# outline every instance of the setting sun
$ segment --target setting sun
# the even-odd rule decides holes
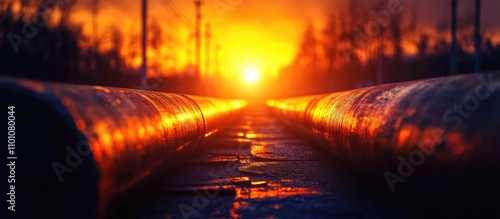
[[[245,69],[244,68],[243,77],[243,82],[247,84],[253,84],[257,83],[260,79],[260,73],[256,68],[250,67]]]

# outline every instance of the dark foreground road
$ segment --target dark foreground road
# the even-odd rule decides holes
[[[191,157],[171,171],[154,186],[149,189],[116,214],[116,218],[287,218],[408,218],[420,213],[418,208],[402,205],[365,179],[321,148],[285,128],[281,122],[265,106],[249,106],[242,117],[228,128],[214,135]]]

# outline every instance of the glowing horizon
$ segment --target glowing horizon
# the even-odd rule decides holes
[[[297,51],[297,44],[300,39],[302,30],[300,22],[288,22],[282,19],[269,26],[263,27],[260,21],[237,18],[238,13],[234,11],[229,11],[222,14],[218,12],[213,5],[208,4],[203,6],[205,22],[211,22],[213,34],[212,43],[216,42],[222,46],[218,60],[221,71],[225,71],[225,75],[218,75],[227,78],[243,78],[242,67],[250,65],[256,65],[267,73],[261,77],[276,78],[280,69],[292,61]],[[138,69],[142,61],[140,54],[140,42],[137,38],[140,32],[139,10],[126,9],[134,6],[139,8],[139,1],[135,3],[128,2],[120,6],[112,1],[102,1],[98,18],[98,33],[101,51],[106,51],[112,47],[105,41],[109,39],[109,33],[113,26],[121,30],[125,46],[120,51],[127,64]],[[158,71],[148,70],[148,76],[165,75],[173,70],[181,72],[188,64],[194,64],[194,39],[192,31],[187,24],[193,24],[194,6],[191,2],[173,2],[188,20],[184,23],[177,20],[167,13],[161,2],[157,1],[149,1],[150,14],[148,20],[149,25],[153,22],[157,22],[163,30],[163,35],[172,34],[179,46],[175,52],[175,64],[168,64],[162,63]],[[84,34],[89,37],[90,41],[93,35],[92,22],[92,16],[89,5],[79,2],[71,19],[82,26]],[[148,55],[149,65],[166,56],[165,51],[169,51],[162,44],[160,51],[149,48]],[[204,71],[205,51],[202,47],[202,61],[200,68]],[[204,47],[205,24],[202,24],[202,44]],[[207,76],[214,76],[214,65]],[[245,9],[244,4],[232,9]],[[212,44],[212,56],[214,56],[215,44]]]
[[[244,77],[242,69],[250,65],[258,66],[261,72],[261,78],[277,78],[280,69],[291,63],[298,51],[307,22],[311,22],[315,30],[316,37],[320,40],[326,16],[329,12],[328,7],[333,9],[344,4],[337,2],[333,3],[325,0],[319,0],[304,2],[290,2],[284,0],[270,1],[206,1],[202,8],[203,17],[202,30],[202,38],[204,34],[205,22],[211,22],[214,37],[212,42],[217,42],[222,45],[218,62],[223,75],[214,75],[214,65],[211,72],[207,76],[218,76],[228,79]],[[182,15],[169,11],[164,5],[166,0],[150,0],[148,8],[150,12],[148,19],[149,23],[157,22],[161,29],[165,39],[168,34],[172,35],[172,46],[164,42],[156,50],[150,49],[148,52],[149,64],[157,67],[149,69],[148,76],[166,75],[173,72],[182,72],[189,64],[194,64],[194,40],[193,36],[194,12],[194,5],[192,1],[171,1]],[[100,49],[104,51],[109,48],[110,31],[109,27],[114,26],[124,34],[124,45],[120,51],[127,65],[138,69],[142,61],[140,55],[140,21],[140,1],[126,2],[111,0],[101,0],[98,21],[98,33],[101,44]],[[72,20],[82,25],[84,34],[91,38],[92,34],[92,20],[89,1],[79,0],[72,14]],[[419,29],[432,35],[437,33],[429,28],[432,16],[428,14],[441,7],[431,7],[435,2],[425,1],[418,7],[427,9],[422,11],[422,19]],[[500,42],[499,27],[492,26],[487,34],[496,36],[492,38]],[[408,54],[415,54],[415,47],[409,44],[403,44],[403,49]],[[459,6],[463,14],[467,12],[467,6],[463,4]],[[358,56],[365,56],[364,51],[357,51]],[[484,4],[499,4],[492,1],[485,1]],[[206,68],[202,57],[201,69]],[[150,30],[149,37],[155,36]],[[486,23],[491,22],[485,16]],[[169,62],[164,62],[173,55]],[[216,46],[212,45],[212,53]],[[411,13],[406,11],[405,16]],[[204,48],[201,55],[204,56]],[[484,9],[489,10],[490,6]]]

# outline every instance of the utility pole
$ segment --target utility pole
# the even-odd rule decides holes
[[[92,0],[92,19],[93,37],[93,46],[95,51],[97,51],[98,43],[98,19],[98,6],[99,0]]]
[[[456,74],[456,68],[457,44],[456,35],[457,23],[456,19],[457,15],[457,0],[451,0],[451,35],[452,41],[450,59],[450,74],[452,75]]]
[[[141,86],[143,90],[147,89],[147,80],[146,76],[147,68],[147,56],[146,58],[147,50],[147,0],[142,0],[142,57],[141,78]]]
[[[202,16],[201,11],[201,7],[203,3],[201,0],[196,0],[194,1],[195,7],[195,44],[195,56],[196,68],[196,72],[199,76],[201,73],[201,22]]]
[[[376,84],[379,85],[383,83],[383,55],[384,57],[383,46],[384,38],[383,33],[382,33],[379,40],[378,41],[378,48],[377,67],[377,77]]]
[[[475,73],[480,73],[481,69],[481,40],[482,42],[480,30],[481,20],[481,0],[475,0],[475,20],[474,33],[475,53]]]
[[[217,40],[215,43],[214,60],[214,74],[218,75],[217,76],[217,77],[221,77],[220,68],[220,55],[221,45],[220,45]]]
[[[90,65],[89,65],[91,73],[95,73],[97,68],[98,54],[97,56],[98,50],[98,1],[100,0],[92,0],[91,4],[92,22],[92,32],[93,30],[92,37],[92,47],[90,61]]]
[[[205,28],[205,76],[207,81],[210,76],[211,74],[211,27],[210,23],[207,22]]]

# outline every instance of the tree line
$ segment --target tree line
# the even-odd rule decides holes
[[[383,1],[377,1],[372,5],[364,5],[359,1],[350,1],[345,8],[329,11],[325,27],[318,30],[309,22],[303,34],[298,53],[292,63],[281,70],[279,81],[282,87],[280,96],[301,95],[328,92],[350,89],[380,84],[443,76],[449,75],[450,69],[450,51],[451,43],[449,39],[450,31],[446,19],[442,19],[432,31],[417,28],[418,13],[415,8],[408,9],[394,5],[388,5]],[[458,74],[474,72],[474,51],[473,18],[469,16],[459,17],[457,34],[458,48],[456,69]],[[489,37],[482,35],[481,54],[481,71],[500,71],[500,44],[496,43]]]
[[[122,31],[115,26],[107,27],[104,34],[96,39],[83,33],[83,25],[68,21],[77,0],[1,0],[0,5],[0,75],[33,79],[37,80],[133,88],[140,87],[140,78],[139,69],[127,63],[139,56],[139,34],[130,33],[129,41],[125,40]],[[194,94],[201,94],[207,89],[202,89],[200,79],[196,74],[191,73],[192,66],[188,65],[180,72],[172,68],[162,69],[162,62],[176,64],[177,60],[175,53],[181,52],[176,49],[179,43],[171,33],[164,31],[157,20],[152,19],[148,25],[151,32],[148,39],[148,46],[154,53],[163,55],[159,58],[153,59],[148,63],[149,71],[158,75],[163,74],[168,76],[150,77],[148,83],[149,89],[171,92],[186,92]],[[167,45],[167,52],[161,51],[160,45]],[[122,47],[128,47],[128,53],[124,54]]]

